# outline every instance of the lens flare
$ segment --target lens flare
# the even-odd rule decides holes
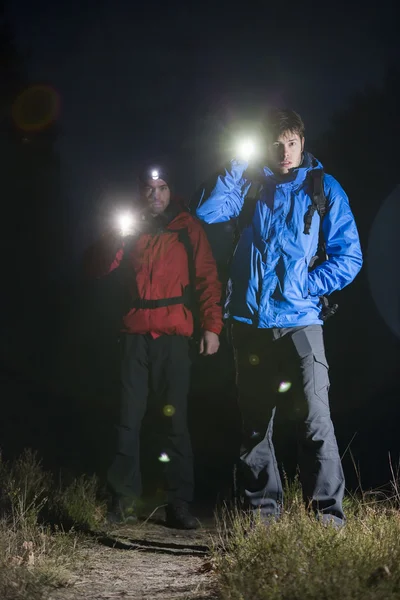
[[[398,247],[398,225],[400,217],[400,185],[397,185],[385,200],[381,204],[370,230],[367,252],[368,257],[367,266],[367,274],[372,297],[385,324],[398,339],[400,338],[400,279],[398,275],[398,261],[397,257]]]
[[[162,452],[164,453],[161,453],[158,459],[159,461],[163,463],[167,463],[170,462],[170,459],[166,452]]]
[[[258,356],[254,354],[251,354],[249,357],[249,361],[251,365],[256,366],[260,363],[260,360]]]
[[[163,409],[163,412],[165,416],[170,417],[174,415],[175,414],[175,410],[174,406],[170,405],[165,405]]]
[[[12,113],[13,119],[17,127],[22,130],[28,132],[35,132],[43,130],[52,124],[58,118],[60,107],[60,98],[58,92],[50,86],[46,85],[35,85],[29,87],[17,96],[12,108]]]
[[[288,381],[283,381],[279,383],[278,392],[280,393],[284,393],[288,391],[289,391],[292,386],[292,383]]]

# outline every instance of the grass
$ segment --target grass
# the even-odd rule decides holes
[[[37,600],[45,598],[51,587],[68,585],[70,574],[69,568],[76,562],[79,535],[76,530],[92,528],[103,520],[105,507],[97,499],[97,483],[95,478],[80,477],[66,486],[55,485],[52,476],[43,470],[41,463],[34,452],[27,450],[14,461],[8,463],[0,461],[0,600]]]
[[[354,600],[392,600],[400,598],[400,493],[398,473],[392,472],[393,482],[390,492],[359,493],[345,498],[346,526],[340,529],[322,525],[304,506],[298,479],[291,485],[286,484],[285,503],[282,518],[266,527],[260,520],[253,522],[248,515],[237,510],[224,511],[218,519],[217,534],[213,541],[211,564],[214,570],[220,600]],[[0,460],[0,600],[44,600],[53,587],[68,585],[84,549],[79,531],[98,529],[104,520],[105,504],[98,501],[97,479],[83,476],[68,483],[55,483],[52,476],[44,470],[35,453],[28,450],[10,464]]]
[[[68,485],[64,487],[60,486],[54,496],[53,505],[61,521],[83,530],[97,530],[104,520],[106,509],[106,505],[105,501],[99,501],[98,494],[98,482],[96,476],[88,477],[82,474],[79,478],[75,479]]]
[[[347,521],[346,526],[340,529],[321,524],[305,508],[301,499],[301,490],[297,482],[289,491],[281,519],[267,527],[258,519],[252,524],[249,516],[238,511],[231,513],[225,512],[219,517],[218,536],[214,541],[213,560],[221,600],[331,600],[355,600],[392,600],[400,598],[400,497],[395,483],[391,497],[377,494],[361,494],[345,499]]]

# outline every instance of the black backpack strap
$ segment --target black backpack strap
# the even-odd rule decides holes
[[[182,243],[186,251],[188,258],[189,286],[185,290],[185,294],[186,300],[185,305],[189,308],[192,313],[194,328],[194,332],[193,336],[197,341],[200,337],[200,310],[198,297],[196,287],[196,275],[194,253],[193,246],[189,234],[188,228],[183,228],[175,230],[168,229],[167,231],[177,233],[179,242]]]
[[[189,296],[193,300],[194,293],[191,292],[196,290],[195,284],[196,280],[195,268],[194,253],[188,230],[187,228],[173,229],[165,228],[162,232],[167,234],[176,233],[178,237],[178,241],[184,246],[188,259],[189,285],[191,290],[189,295],[185,289],[185,303],[190,309],[189,302]]]
[[[166,307],[180,304],[189,305],[190,301],[189,293],[186,288],[183,295],[179,296],[160,299],[143,299],[139,298],[134,300],[131,304],[131,308],[144,309],[154,309],[162,307]]]
[[[196,283],[195,263],[194,258],[194,253],[188,230],[187,228],[183,228],[178,230],[169,230],[177,233],[179,242],[182,243],[186,251],[188,258],[189,283],[191,290],[191,296],[195,294],[196,286],[195,281]]]
[[[312,202],[309,207],[304,218],[304,233],[309,235],[313,214],[317,211],[320,217],[317,255],[311,261],[309,267],[310,270],[322,262],[327,261],[326,245],[323,233],[323,220],[326,213],[328,204],[324,189],[324,173],[322,169],[316,169],[309,172],[309,177],[311,181],[311,192]],[[329,299],[325,296],[320,296],[321,310],[320,316],[321,320],[325,321],[337,312],[338,308],[338,304],[330,304]]]
[[[246,194],[241,212],[236,222],[236,237],[239,238],[243,230],[251,224],[253,219],[256,205],[261,196],[264,186],[264,180],[260,172],[260,168],[253,167],[247,169],[245,173],[248,180],[249,180],[250,184]]]
[[[309,180],[311,183],[311,195],[312,201],[304,217],[304,229],[303,233],[309,235],[313,216],[316,210],[320,217],[320,231],[321,229],[323,219],[327,211],[327,201],[324,190],[324,173],[322,169],[312,169],[309,174]]]
[[[310,175],[311,175],[313,182],[313,203],[316,205],[317,211],[322,219],[325,215],[327,210],[327,201],[324,190],[324,173],[322,169],[316,169],[311,171]]]

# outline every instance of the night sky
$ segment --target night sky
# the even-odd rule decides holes
[[[396,53],[395,10],[387,0],[371,7],[348,7],[340,4],[302,3],[243,3],[239,9],[228,3],[202,4],[192,8],[190,3],[143,3],[115,0],[90,0],[63,2],[12,0],[9,7],[10,20],[14,27],[19,48],[31,55],[28,66],[31,80],[52,84],[61,96],[58,148],[61,156],[62,182],[74,231],[74,251],[76,255],[106,223],[111,201],[117,202],[118,194],[130,177],[137,160],[169,155],[179,162],[179,189],[188,196],[209,172],[230,156],[229,142],[234,132],[253,127],[269,103],[291,106],[300,112],[305,120],[309,139],[320,135],[326,128],[334,111],[346,105],[350,96],[367,85],[381,83],[386,63]]]

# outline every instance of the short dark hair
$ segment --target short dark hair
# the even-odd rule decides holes
[[[267,118],[267,125],[266,129],[268,138],[273,138],[274,141],[281,135],[287,131],[298,134],[300,138],[303,138],[305,133],[305,128],[303,120],[298,113],[290,109],[276,109],[276,108],[269,111]]]

